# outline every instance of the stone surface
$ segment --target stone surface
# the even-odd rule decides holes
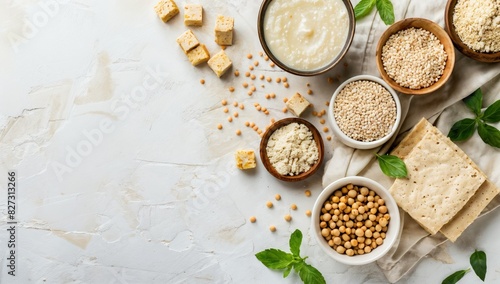
[[[375,65],[372,53],[363,58],[367,36],[361,32],[347,58],[334,71],[312,78],[295,77],[273,67],[257,54],[261,50],[256,31],[256,20],[260,3],[253,1],[199,1],[205,8],[206,23],[196,30],[197,37],[212,53],[220,49],[213,40],[214,19],[218,13],[235,17],[235,44],[226,50],[240,76],[229,75],[219,80],[206,64],[193,68],[174,39],[185,30],[182,17],[175,17],[165,25],[156,15],[151,1],[5,1],[0,4],[0,87],[0,161],[1,189],[7,186],[6,172],[17,170],[17,218],[16,277],[8,276],[6,267],[8,231],[6,189],[0,194],[0,227],[1,283],[299,283],[300,279],[294,273],[284,280],[281,273],[267,269],[253,257],[256,252],[272,247],[288,250],[288,236],[298,227],[305,234],[301,254],[309,256],[308,261],[321,271],[329,283],[386,283],[385,277],[375,264],[361,267],[349,267],[329,259],[315,244],[310,232],[310,218],[305,215],[321,191],[321,171],[306,181],[294,184],[280,182],[267,173],[259,159],[256,170],[242,172],[236,169],[233,157],[235,150],[243,148],[258,150],[260,138],[255,131],[244,126],[244,121],[253,121],[263,130],[272,118],[278,119],[291,116],[282,112],[283,98],[312,89],[315,95],[304,95],[319,110],[326,109],[325,104],[340,82]],[[453,264],[445,264],[430,258],[424,260],[402,283],[439,282],[450,273],[468,266],[468,256],[475,248],[486,249],[489,256],[495,254],[500,216],[492,213],[471,227],[449,250]],[[498,281],[500,260],[489,257],[487,281]],[[258,77],[254,81],[242,75],[256,59],[260,62],[253,72]],[[242,86],[243,81],[255,84],[257,91],[250,97]],[[269,109],[269,116],[256,111],[253,106],[254,101]],[[307,111],[304,117],[322,129],[319,119]],[[325,140],[326,160],[332,155],[332,141]],[[275,82],[277,76],[288,78],[289,88]],[[235,110],[240,114],[230,123],[226,120]],[[274,78],[271,83],[259,79],[260,74]],[[245,104],[244,110],[231,106],[234,101]],[[222,99],[228,100],[228,113],[223,112]],[[275,92],[277,99],[265,99],[265,94]],[[289,223],[282,218],[290,213],[294,220]],[[267,209],[266,200],[273,200],[274,208]],[[273,234],[267,229],[272,223],[278,230]],[[257,216],[257,223],[248,222],[249,216]],[[277,192],[283,197],[279,202],[273,199]],[[376,37],[369,37],[369,44],[376,44]],[[311,189],[311,197],[304,196],[305,189]],[[299,207],[296,211],[289,209],[293,202]],[[238,128],[242,131],[241,137],[234,134]],[[253,59],[247,59],[247,53],[253,53]],[[217,129],[218,122],[224,125],[222,130]],[[473,272],[466,276],[472,282]]]

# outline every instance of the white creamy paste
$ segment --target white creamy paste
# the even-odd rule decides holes
[[[268,47],[276,58],[286,65],[298,70],[315,70],[327,65],[337,57],[345,44],[348,35],[349,21],[347,9],[341,0],[274,0],[268,5],[264,20],[265,29],[264,34]]]

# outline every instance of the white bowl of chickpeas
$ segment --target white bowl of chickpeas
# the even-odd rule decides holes
[[[385,188],[373,180],[363,177],[353,176],[340,179],[327,186],[318,197],[313,207],[312,224],[313,235],[324,252],[334,259],[342,263],[350,265],[363,265],[376,261],[388,252],[399,238],[401,225],[401,221],[398,206],[393,198]]]

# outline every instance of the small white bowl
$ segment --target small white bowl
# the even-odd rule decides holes
[[[318,197],[314,205],[313,210],[311,230],[318,244],[325,253],[335,260],[342,263],[350,265],[364,265],[376,261],[386,254],[393,246],[399,238],[401,229],[401,218],[396,202],[387,189],[373,180],[364,177],[352,176],[340,179],[332,183],[325,188]],[[337,253],[333,248],[329,246],[327,242],[321,234],[320,221],[320,217],[321,209],[325,201],[337,190],[349,184],[360,186],[365,186],[377,193],[380,197],[384,199],[386,205],[391,216],[386,237],[382,245],[376,248],[369,253],[361,255],[348,256],[344,254]]]
[[[401,106],[399,98],[396,92],[383,80],[377,77],[369,75],[360,75],[351,78],[342,83],[336,90],[332,96],[328,110],[328,116],[330,124],[332,127],[332,131],[341,142],[348,146],[359,149],[371,149],[380,146],[386,142],[395,134],[399,127],[401,120]],[[348,84],[355,81],[359,81],[361,80],[368,81],[372,81],[381,85],[389,91],[393,98],[395,102],[396,106],[396,120],[391,130],[387,135],[380,139],[375,141],[367,142],[360,141],[353,139],[342,132],[337,123],[335,119],[333,110],[335,101],[337,96],[344,87]]]

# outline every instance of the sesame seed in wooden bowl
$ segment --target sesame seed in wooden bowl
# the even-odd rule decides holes
[[[266,131],[261,139],[260,148],[260,156],[265,168],[271,175],[280,180],[290,182],[294,182],[301,181],[313,175],[321,166],[324,156],[324,146],[320,132],[309,122],[300,118],[293,117],[279,120],[272,124]],[[267,149],[270,144],[271,136],[277,131],[294,123],[300,126],[305,126],[311,133],[314,144],[308,143],[299,145],[302,147],[306,145],[314,145],[317,149],[317,160],[312,163],[308,170],[291,173],[286,173],[280,172],[276,167],[280,162],[270,156]],[[300,157],[287,156],[285,159],[300,159],[304,155],[300,155]],[[295,136],[291,135],[287,139],[288,141]],[[293,146],[297,148],[297,143]]]
[[[429,20],[420,18],[408,18],[391,25],[382,35],[377,45],[376,56],[377,66],[382,78],[394,89],[399,92],[411,95],[424,95],[435,91],[444,85],[449,78],[453,70],[455,59],[454,47],[452,42],[446,31],[437,24]]]
[[[500,62],[500,50],[497,50],[500,40],[499,34],[500,30],[499,26],[491,27],[486,26],[481,17],[489,18],[491,15],[488,13],[494,13],[494,7],[487,8],[482,5],[482,1],[448,0],[445,12],[445,18],[446,30],[457,49],[464,55],[477,61],[489,63]],[[459,1],[461,4],[459,11],[460,15],[456,15],[459,22],[456,26],[454,16],[456,12],[456,6]],[[495,51],[485,51],[488,44],[484,42],[486,37],[491,42]],[[490,34],[482,37],[478,35],[485,30]],[[461,14],[468,15],[475,15],[474,19]],[[459,34],[465,38],[463,42]],[[482,7],[478,10],[478,5]],[[493,2],[491,5],[495,5]],[[491,10],[488,12],[485,10]],[[475,30],[477,32],[471,32]],[[496,11],[498,12],[498,7]],[[464,43],[464,41],[469,43]],[[484,29],[483,31],[479,30]]]

